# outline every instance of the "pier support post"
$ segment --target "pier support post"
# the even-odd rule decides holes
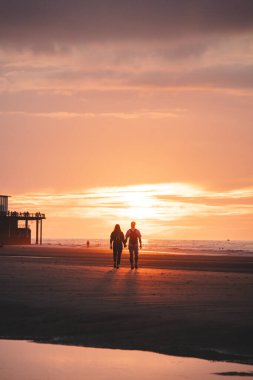
[[[39,228],[39,221],[40,220],[36,219],[36,244],[38,244],[38,240]]]
[[[28,219],[26,219],[25,222],[26,236],[27,238],[28,236]]]
[[[42,218],[40,221],[40,245],[42,245]]]

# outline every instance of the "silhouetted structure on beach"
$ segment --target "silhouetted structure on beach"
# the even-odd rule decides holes
[[[0,195],[0,244],[14,245],[21,244],[31,244],[31,229],[29,228],[28,221],[36,221],[36,244],[42,244],[42,220],[45,219],[45,214],[41,214],[40,212],[32,213],[28,212],[24,212],[8,211],[8,196],[4,195]],[[19,221],[24,221],[24,227],[20,228],[19,225]]]

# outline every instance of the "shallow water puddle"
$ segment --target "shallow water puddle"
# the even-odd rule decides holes
[[[103,349],[34,343],[25,341],[0,340],[0,376],[1,380],[61,380],[83,379],[110,380],[125,380],[129,379],[134,380],[139,380],[142,378],[146,380],[166,380],[170,379],[207,380],[253,378],[253,366],[222,362],[213,362],[200,359],[176,357],[158,354],[150,352],[121,350]]]

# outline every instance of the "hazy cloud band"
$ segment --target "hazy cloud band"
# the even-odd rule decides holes
[[[65,45],[92,42],[106,42],[110,41],[139,39],[144,40],[170,39],[184,36],[223,33],[237,33],[252,30],[253,26],[253,2],[249,0],[185,0],[177,1],[173,0],[143,1],[96,0],[92,1],[78,0],[71,1],[63,0],[22,0],[10,0],[1,3],[0,12],[0,40],[2,45],[13,46],[17,48],[30,47],[37,49],[47,48],[56,44]]]

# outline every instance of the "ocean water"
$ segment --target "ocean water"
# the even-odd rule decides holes
[[[165,240],[143,239],[143,252],[153,252],[181,254],[186,253],[191,254],[224,255],[238,255],[253,256],[253,240]],[[91,248],[98,247],[102,249],[109,249],[109,240],[105,239],[43,239],[43,245],[51,245],[85,247],[87,240],[89,240]]]

